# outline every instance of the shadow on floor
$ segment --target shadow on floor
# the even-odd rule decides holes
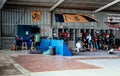
[[[1,64],[0,67],[0,76],[4,75],[8,75],[6,76],[11,75],[23,75],[18,71],[20,70],[16,70],[18,69],[12,64]]]

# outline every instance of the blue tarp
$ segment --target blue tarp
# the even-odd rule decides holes
[[[50,45],[51,47],[55,47],[55,51],[56,55],[67,56],[72,56],[72,54],[65,43],[64,42],[63,40],[54,40],[42,39],[38,50],[40,50],[44,52],[45,52],[49,53],[46,51],[51,51],[49,49]]]

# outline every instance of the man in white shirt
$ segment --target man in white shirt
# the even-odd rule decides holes
[[[80,41],[79,40],[76,44],[76,49],[78,53],[81,49],[82,51],[82,42]]]
[[[92,37],[90,33],[86,38],[87,40],[88,38],[88,48],[91,48],[92,44]]]

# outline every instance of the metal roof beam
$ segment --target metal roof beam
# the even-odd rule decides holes
[[[7,0],[0,0],[0,10],[2,8]]]
[[[119,2],[120,2],[120,0],[116,0],[112,1],[111,3],[109,3],[106,5],[97,9],[91,13],[96,13],[101,11]]]
[[[52,11],[57,7],[63,2],[64,2],[64,0],[60,0],[50,8],[50,11]]]

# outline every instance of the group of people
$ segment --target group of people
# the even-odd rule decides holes
[[[30,35],[26,34],[25,36],[21,37],[19,37],[16,35],[13,41],[13,46],[12,44],[11,50],[21,49],[22,43],[22,42],[26,42],[27,44],[27,48],[30,49],[31,49],[31,45],[33,41],[34,45],[34,46],[36,50],[38,45],[39,47],[40,43],[40,37],[41,39],[39,32],[38,32],[34,35]]]
[[[77,51],[83,50],[85,48],[90,51],[98,50],[99,49],[106,50],[110,50],[114,48],[114,44],[115,44],[114,40],[114,36],[111,32],[111,34],[107,33],[101,33],[101,34],[94,32],[93,34],[89,33],[80,33],[82,34],[81,38],[77,41],[76,46],[77,49],[78,47]]]

